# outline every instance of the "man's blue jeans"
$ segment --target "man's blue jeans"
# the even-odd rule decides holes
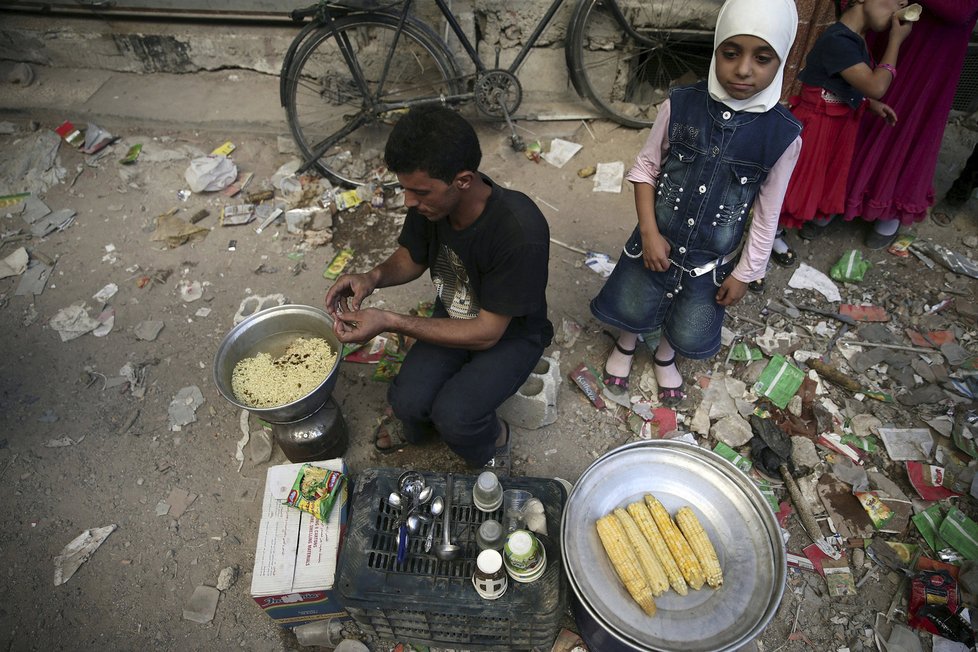
[[[472,467],[482,467],[493,457],[499,430],[496,409],[508,398],[514,394],[528,377],[541,357],[544,347],[525,339],[503,339],[486,351],[475,351],[439,346],[419,341],[412,346],[388,391],[388,400],[395,416],[404,423],[404,437],[411,443],[419,443],[426,435],[437,432],[446,444]]]

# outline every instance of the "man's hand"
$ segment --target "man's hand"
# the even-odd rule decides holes
[[[730,275],[723,282],[716,295],[716,301],[722,306],[732,306],[741,300],[746,293],[748,284],[741,281]]]
[[[370,308],[362,310],[339,310],[334,315],[333,329],[340,341],[344,343],[365,343],[377,335],[388,330],[388,317],[390,313],[379,309]]]
[[[325,298],[325,305],[327,312],[335,318],[340,313],[359,310],[363,300],[375,290],[376,284],[369,272],[361,274],[346,274],[339,277],[335,283],[328,291]]]
[[[869,110],[873,113],[884,119],[888,125],[892,126],[896,124],[897,120],[897,115],[894,109],[888,105],[875,99],[869,99]]]
[[[647,233],[641,229],[642,247],[644,263],[647,268],[653,271],[660,272],[666,271],[671,265],[669,258],[671,247],[667,240],[660,235],[657,231],[653,233]]]

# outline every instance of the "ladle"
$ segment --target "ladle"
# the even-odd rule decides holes
[[[430,552],[433,544],[433,540],[435,525],[438,516],[442,514],[444,510],[444,500],[441,496],[437,496],[431,501],[430,512],[435,519],[432,523],[427,536],[424,547],[425,552]]]
[[[456,559],[460,554],[462,550],[460,546],[452,543],[450,539],[451,521],[451,510],[454,478],[450,472],[447,476],[446,487],[446,492],[443,521],[443,534],[442,541],[435,548],[435,553],[438,558],[443,561],[450,561]]]

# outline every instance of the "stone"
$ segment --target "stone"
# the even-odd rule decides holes
[[[235,566],[230,566],[221,570],[218,577],[216,588],[220,591],[226,591],[232,587],[236,583],[238,575],[238,568]]]
[[[814,443],[809,438],[801,436],[791,436],[792,452],[791,457],[796,466],[812,469],[819,465],[820,459]]]
[[[882,421],[876,417],[870,414],[858,414],[850,419],[850,427],[856,437],[865,437],[874,436],[876,429],[882,426]]]
[[[711,382],[704,395],[704,402],[709,402],[709,416],[711,420],[722,418],[728,415],[737,413],[736,405],[728,390],[725,378],[716,378]]]
[[[716,439],[726,444],[732,448],[737,448],[744,445],[752,438],[753,434],[750,424],[738,414],[731,414],[718,420],[711,430],[710,434]]]
[[[875,347],[852,356],[849,363],[857,373],[862,374],[866,373],[870,368],[879,364],[885,360],[888,354],[888,350],[883,348]]]
[[[147,320],[141,322],[135,327],[134,332],[137,339],[144,341],[155,341],[164,326],[164,322],[159,320]]]

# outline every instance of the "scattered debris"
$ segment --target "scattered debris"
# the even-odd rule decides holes
[[[58,586],[67,582],[82,564],[86,562],[118,526],[114,524],[98,528],[87,529],[70,542],[55,559],[54,585]]]
[[[164,327],[164,322],[159,320],[146,320],[139,323],[134,329],[134,333],[137,339],[144,341],[155,341]]]
[[[190,600],[183,611],[183,618],[203,625],[212,621],[216,612],[217,606],[221,593],[217,588],[204,585],[200,585],[195,588]]]
[[[171,431],[180,431],[183,425],[187,425],[196,421],[196,411],[204,402],[204,398],[200,390],[195,384],[181,389],[174,397],[168,407],[169,425]]]
[[[213,192],[222,190],[234,182],[238,175],[237,167],[231,159],[223,155],[212,155],[193,159],[186,171],[184,176],[192,192],[198,193],[205,192]]]
[[[792,275],[788,282],[789,287],[797,289],[811,289],[816,291],[823,295],[828,301],[835,302],[841,302],[841,295],[838,288],[828,276],[803,262],[802,262]]]
[[[24,247],[20,247],[12,253],[0,261],[0,279],[12,276],[21,275],[27,270],[29,259],[28,253]]]
[[[542,159],[555,166],[561,169],[582,147],[582,145],[558,138],[554,138],[551,142],[550,150],[540,155]]]
[[[70,341],[92,331],[100,325],[99,321],[89,316],[85,303],[80,302],[62,309],[49,321],[49,326],[59,333],[62,342]]]
[[[598,163],[596,167],[596,172],[593,178],[594,182],[593,192],[597,192],[620,193],[624,177],[624,163],[620,161],[604,163]]]

